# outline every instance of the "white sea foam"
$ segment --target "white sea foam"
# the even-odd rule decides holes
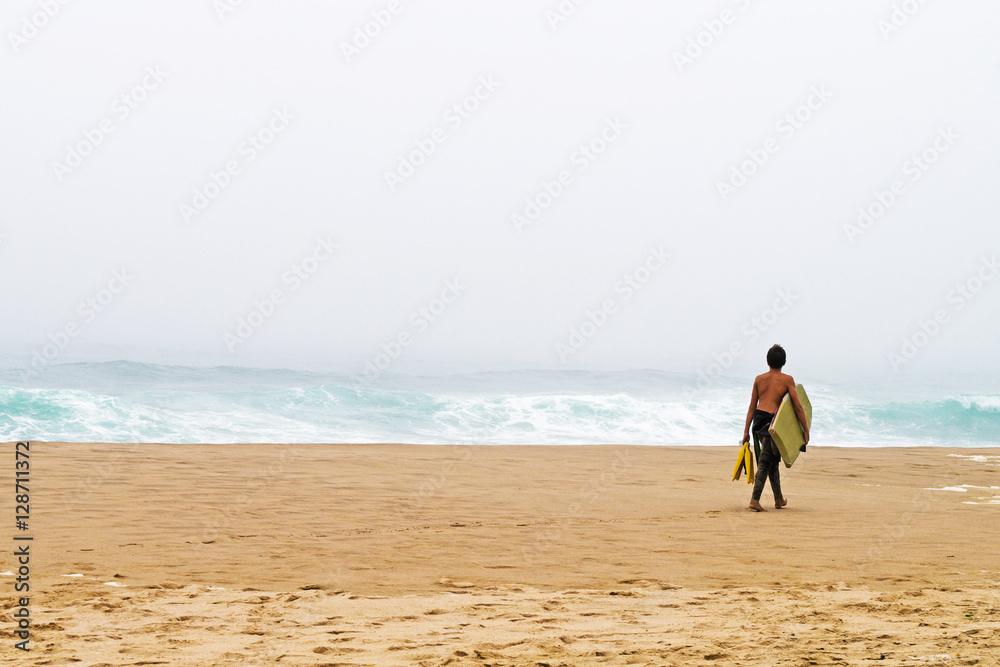
[[[949,454],[948,457],[964,458],[975,462],[984,463],[1000,462],[1000,456],[978,455]]]
[[[142,443],[156,442],[207,443],[395,442],[437,444],[539,444],[736,445],[743,430],[748,400],[748,381],[719,378],[706,390],[686,391],[697,382],[692,376],[658,371],[604,373],[569,371],[531,371],[434,377],[382,376],[378,383],[358,388],[344,375],[238,368],[193,368],[117,362],[111,363],[54,365],[38,378],[48,386],[18,386],[17,374],[0,369],[0,440],[38,439],[52,441]],[[811,445],[868,446],[995,446],[1000,441],[1000,395],[941,396],[900,402],[897,392],[837,388],[815,383],[809,385],[814,408]],[[1000,461],[1000,455],[969,457],[980,464]]]
[[[978,505],[1000,505],[1000,495],[991,499],[980,502],[976,501],[964,501],[963,504]]]
[[[995,412],[1000,412],[1000,396],[992,395],[971,395],[967,396],[961,396],[954,398],[966,409],[977,409],[982,411]]]

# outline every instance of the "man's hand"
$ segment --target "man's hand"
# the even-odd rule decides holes
[[[743,436],[740,442],[741,445],[749,442],[750,440],[749,431],[745,431]]]
[[[806,429],[803,434],[804,438],[804,444],[808,445],[810,438],[809,429]]]

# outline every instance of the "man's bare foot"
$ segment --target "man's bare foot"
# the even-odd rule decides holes
[[[764,512],[766,511],[757,500],[751,500],[749,505],[749,509],[758,512]]]
[[[787,498],[784,498],[780,499],[776,499],[775,502],[775,508],[780,510],[784,508],[788,503]]]

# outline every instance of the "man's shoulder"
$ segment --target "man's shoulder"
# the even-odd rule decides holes
[[[754,382],[767,381],[773,382],[777,381],[781,383],[787,383],[791,382],[794,383],[794,380],[792,376],[782,372],[775,373],[770,371],[757,375]]]
[[[780,379],[781,385],[784,389],[785,393],[794,393],[795,386],[795,381],[792,376],[788,374],[782,373]]]

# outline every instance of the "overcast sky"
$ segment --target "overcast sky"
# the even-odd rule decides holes
[[[400,343],[394,371],[548,368],[706,370],[716,357],[736,374],[758,369],[771,342],[786,345],[792,373],[849,375],[864,368],[903,380],[944,370],[999,371],[1000,279],[992,262],[1000,250],[1000,6],[993,0],[925,3],[858,0],[818,3],[784,0],[530,2],[233,0],[179,0],[168,3],[8,0],[1,11],[0,270],[3,353],[26,363],[47,346],[53,361],[93,358],[359,369]]]

